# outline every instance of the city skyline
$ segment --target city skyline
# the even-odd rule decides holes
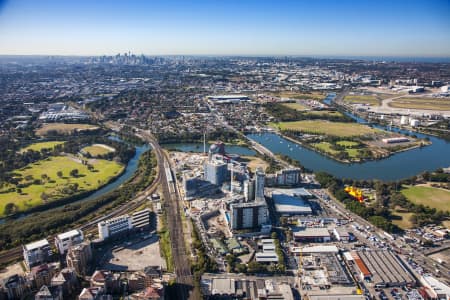
[[[108,55],[130,51],[137,54],[156,55],[251,55],[328,56],[383,56],[450,57],[450,20],[448,16],[450,5],[449,1],[398,1],[394,3],[379,0],[375,3],[346,1],[335,3],[328,1],[320,1],[313,3],[298,3],[291,1],[276,2],[232,1],[217,3],[202,1],[187,4],[181,1],[143,3],[138,1],[116,2],[107,1],[63,3],[51,0],[37,2],[22,0],[18,1],[0,1],[0,36],[3,41],[0,45],[0,55]]]

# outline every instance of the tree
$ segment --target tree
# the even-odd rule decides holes
[[[4,210],[4,214],[7,215],[9,215],[17,211],[17,206],[13,203],[7,203],[5,206]]]
[[[58,171],[57,174],[58,177],[61,178],[63,177],[63,172],[62,171]]]
[[[78,169],[74,169],[70,171],[70,176],[74,177],[78,177],[79,173]]]

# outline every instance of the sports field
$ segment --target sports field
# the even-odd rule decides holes
[[[26,152],[27,150],[40,151],[43,149],[53,149],[55,146],[60,145],[64,143],[63,141],[50,141],[48,142],[42,142],[34,143],[26,147],[22,148],[19,152]]]
[[[416,204],[422,204],[429,207],[444,211],[450,211],[450,191],[445,190],[437,188],[421,186],[412,186],[406,188],[401,191],[404,196],[409,200]]]
[[[303,120],[305,121],[283,122],[274,124],[281,130],[286,130],[297,131],[305,133],[324,135],[342,137],[351,137],[356,136],[369,135],[373,134],[378,131],[368,126],[355,123],[333,122],[322,120]]]
[[[308,107],[298,103],[282,103],[282,105],[291,109],[293,109],[299,111],[304,111],[309,109]]]
[[[390,107],[399,108],[419,109],[428,110],[435,110],[450,111],[450,100],[437,98],[425,97],[416,98],[412,97],[406,97],[404,98],[399,98],[394,100],[388,104]]]
[[[81,151],[84,153],[89,153],[90,155],[96,157],[94,156],[104,155],[115,151],[115,149],[109,146],[101,144],[95,144],[90,146],[84,147]]]
[[[91,130],[95,130],[99,128],[99,127],[94,125],[88,124],[75,124],[53,123],[48,123],[50,124],[45,124],[40,128],[36,130],[36,134],[40,136],[42,136],[46,135],[50,132],[55,131],[59,133],[60,134],[68,134],[72,133],[76,131]]]
[[[55,156],[29,165],[13,172],[21,175],[19,184],[23,185],[20,192],[19,186],[8,184],[0,189],[0,216],[4,215],[5,205],[9,203],[15,204],[19,211],[24,211],[30,208],[41,204],[45,201],[52,201],[67,197],[78,193],[97,189],[122,172],[124,166],[116,162],[112,161],[97,159],[92,159],[87,162],[93,166],[93,170],[89,170],[87,165],[83,164],[78,158],[69,156]],[[75,177],[70,174],[73,169],[78,169],[78,175]],[[79,185],[74,189],[74,184]],[[42,182],[34,182],[39,179]],[[12,192],[10,188],[16,188]],[[59,171],[63,173],[58,176]]]

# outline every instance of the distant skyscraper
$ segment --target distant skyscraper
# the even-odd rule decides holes
[[[258,201],[264,200],[264,190],[265,174],[261,167],[256,170],[255,190],[255,200]]]

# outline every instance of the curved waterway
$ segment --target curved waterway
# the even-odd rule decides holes
[[[418,174],[424,171],[433,171],[439,168],[450,166],[450,142],[444,140],[433,136],[428,135],[396,128],[390,128],[378,125],[374,125],[375,128],[412,135],[422,138],[428,137],[432,143],[431,145],[402,152],[390,156],[390,157],[380,160],[349,164],[338,162],[315,151],[305,148],[298,144],[290,141],[275,133],[249,134],[248,137],[262,145],[274,153],[281,153],[299,161],[303,166],[314,171],[324,171],[340,178],[365,179],[378,179],[386,181],[394,181],[410,177]],[[352,114],[344,112],[359,123],[367,123],[366,120],[360,118]],[[329,94],[324,102],[331,103],[336,94]]]

